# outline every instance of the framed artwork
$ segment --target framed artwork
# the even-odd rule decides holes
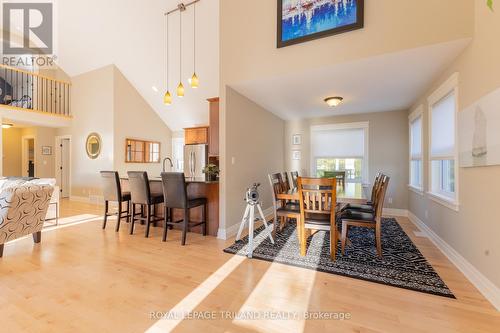
[[[42,146],[42,155],[52,155],[52,147],[50,146]]]
[[[299,150],[296,150],[292,151],[292,159],[295,160],[300,160],[301,158],[301,151]]]
[[[481,98],[477,101],[462,111],[458,113],[459,153],[459,163],[460,167],[479,167],[496,165],[500,165],[500,114],[499,110],[500,100],[500,88]]]
[[[295,145],[301,145],[302,141],[301,143],[301,136],[300,134],[296,134],[292,136],[292,144]]]
[[[363,28],[364,24],[364,0],[277,0],[278,7],[277,12],[277,47],[279,48],[312,40]]]

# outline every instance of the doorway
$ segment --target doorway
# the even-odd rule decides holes
[[[60,189],[60,198],[70,198],[71,174],[71,138],[68,136],[62,136],[60,137],[56,137],[56,178],[57,184]]]
[[[35,140],[34,136],[22,136],[22,177],[35,177],[36,170],[35,169],[36,164],[35,147]]]

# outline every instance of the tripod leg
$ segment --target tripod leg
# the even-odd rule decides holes
[[[249,228],[249,233],[248,252],[248,257],[251,258],[252,258],[253,254],[253,235],[254,231],[255,213],[255,206],[253,205],[251,205],[250,209]]]
[[[263,212],[260,204],[258,204],[257,207],[261,218],[264,224],[266,231],[267,232],[271,242],[274,244],[274,240],[272,236],[272,232],[270,226],[268,226],[265,216]]]
[[[240,240],[242,231],[248,218],[249,208],[251,206],[247,205],[241,222],[236,238],[236,241]]]

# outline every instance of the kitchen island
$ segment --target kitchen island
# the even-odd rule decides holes
[[[206,198],[208,202],[207,213],[207,234],[211,236],[217,236],[219,225],[219,181],[208,181],[202,178],[186,178],[188,197],[191,198],[197,198],[202,197]],[[163,193],[161,177],[150,177],[150,186],[151,192],[158,193]],[[203,207],[197,207],[190,210],[190,217],[191,221],[201,221]],[[182,220],[184,215],[183,210],[175,209],[173,211],[173,220],[175,221]],[[122,191],[129,191],[128,178],[121,178]],[[157,206],[158,215],[163,216],[163,204]],[[201,226],[191,228],[190,232],[194,232],[201,233]],[[180,228],[182,224],[179,224],[177,228]]]

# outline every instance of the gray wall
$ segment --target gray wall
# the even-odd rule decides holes
[[[272,206],[271,195],[271,189],[268,183],[267,174],[284,170],[283,144],[285,123],[282,119],[269,112],[229,87],[227,86],[225,104],[226,115],[225,150],[226,163],[223,170],[226,187],[226,192],[224,205],[225,213],[225,223],[222,228],[230,228],[240,223],[245,206],[243,199],[246,188],[256,182],[261,182],[262,208],[266,209]],[[232,163],[233,158],[235,163]]]
[[[386,112],[327,117],[293,121],[286,122],[285,131],[285,164],[288,171],[298,170],[303,175],[309,175],[310,169],[310,127],[314,125],[365,122],[369,122],[369,175],[371,183],[379,170],[391,176],[390,186],[387,193],[385,207],[399,209],[408,209],[408,201],[407,187],[408,181],[408,161],[409,157],[408,144],[408,111],[395,111],[393,112]],[[302,146],[292,146],[292,138],[293,134],[302,134]],[[301,150],[301,161],[292,160],[292,150]],[[393,202],[389,203],[391,197]]]

